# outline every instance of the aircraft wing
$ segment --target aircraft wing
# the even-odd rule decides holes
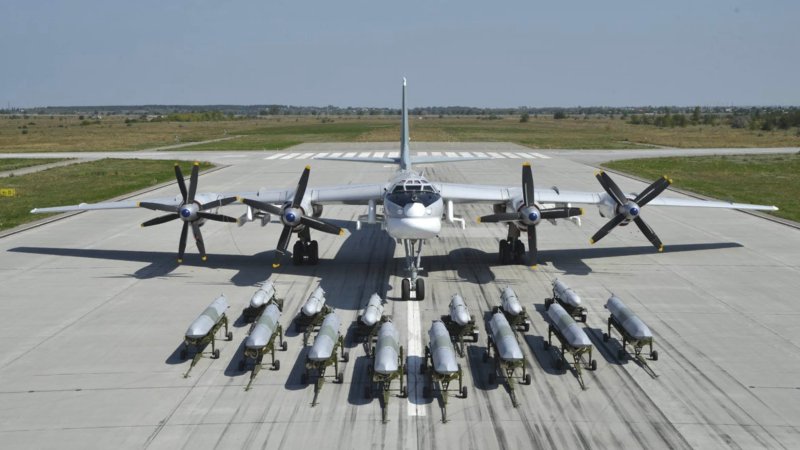
[[[54,207],[34,208],[30,213],[55,213],[90,210],[106,210],[121,209],[138,208],[139,201],[135,200],[126,200],[122,201],[107,202],[93,203],[81,203],[77,205],[58,206]],[[146,199],[151,202],[177,206],[181,205],[181,197],[177,197]]]
[[[357,205],[365,205],[371,200],[378,202],[382,199],[382,195],[386,187],[386,183],[362,184],[310,187],[306,193],[305,198],[316,204],[334,204]],[[270,190],[262,189],[257,192],[237,196],[272,204],[282,204],[286,202],[291,202],[296,191],[292,189],[286,190]]]

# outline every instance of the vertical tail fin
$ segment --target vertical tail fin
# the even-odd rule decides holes
[[[411,170],[411,161],[409,143],[408,114],[406,103],[406,87],[407,83],[405,77],[403,78],[402,99],[402,115],[401,136],[400,163],[400,170]]]

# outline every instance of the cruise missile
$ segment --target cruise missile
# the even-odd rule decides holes
[[[373,327],[380,321],[384,311],[383,299],[375,292],[370,298],[366,307],[360,319],[363,324],[368,327]]]
[[[592,346],[591,342],[581,327],[577,325],[570,314],[567,313],[565,309],[558,304],[552,304],[547,313],[552,324],[564,338],[569,346],[576,349],[588,347]]]
[[[459,372],[459,366],[457,362],[454,347],[449,334],[443,322],[439,320],[434,320],[428,334],[430,343],[429,345],[433,366],[433,370],[439,374],[453,374]]]
[[[379,374],[384,375],[388,375],[396,373],[399,367],[400,351],[400,339],[398,331],[391,321],[383,323],[378,332],[377,342],[374,352],[374,371]]]
[[[340,324],[340,320],[335,312],[330,312],[324,319],[319,332],[308,354],[308,359],[316,362],[328,360],[331,356],[334,350],[337,341],[339,337]]]
[[[275,296],[276,291],[274,285],[271,281],[267,281],[255,292],[250,301],[250,307],[255,309],[260,308],[266,304],[271,299]]]
[[[450,317],[452,321],[461,326],[465,326],[471,322],[472,320],[465,302],[462,296],[458,294],[454,294],[452,297],[449,305]]]
[[[561,299],[562,302],[568,304],[574,308],[582,306],[582,301],[579,295],[565,284],[557,279],[552,282],[553,288],[553,293],[554,297]]]
[[[259,349],[265,347],[268,343],[277,329],[279,320],[281,316],[281,312],[275,303],[270,303],[266,308],[257,321],[245,342],[246,349]]]
[[[314,316],[322,311],[325,305],[326,300],[324,291],[321,287],[317,287],[312,293],[305,303],[301,308],[302,314],[308,317]]]
[[[516,316],[523,312],[523,308],[517,297],[516,293],[514,291],[511,287],[507,287],[502,290],[501,295],[501,304],[504,311],[509,315]]]
[[[617,297],[612,295],[608,300],[605,307],[631,337],[637,340],[641,340],[652,339],[653,336],[649,328]]]
[[[503,314],[498,312],[492,315],[489,323],[492,339],[497,348],[497,353],[503,361],[523,361],[523,354],[519,346],[513,331],[509,323]]]
[[[227,300],[222,294],[210,304],[191,324],[187,330],[185,335],[187,339],[199,339],[205,337],[217,323],[221,321],[225,312],[229,307]]]

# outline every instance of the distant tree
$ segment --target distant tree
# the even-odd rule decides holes
[[[567,117],[566,113],[563,111],[557,111],[556,113],[555,111],[553,118],[557,120],[564,119],[568,118]]]
[[[529,121],[529,117],[530,117],[528,112],[523,112],[520,117],[520,123],[525,123]]]
[[[699,106],[696,106],[693,111],[691,118],[691,122],[694,126],[695,125],[699,124],[701,119],[701,111]]]

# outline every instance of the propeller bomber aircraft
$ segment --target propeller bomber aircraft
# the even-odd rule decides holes
[[[363,220],[371,224],[380,223],[388,235],[404,246],[407,276],[402,280],[402,299],[423,299],[425,295],[424,281],[419,275],[423,245],[441,232],[442,220],[465,227],[465,220],[454,215],[454,203],[481,203],[493,205],[494,213],[479,218],[478,222],[508,224],[508,236],[498,244],[501,263],[521,262],[526,247],[520,239],[521,232],[527,233],[530,265],[537,262],[537,225],[544,219],[555,223],[556,219],[575,219],[584,212],[572,204],[598,205],[601,216],[611,218],[589,241],[595,244],[614,228],[633,222],[659,251],[664,250],[661,241],[640,215],[644,205],[743,209],[752,210],[778,210],[775,206],[658,197],[672,182],[666,177],[660,178],[635,197],[626,195],[605,172],[598,172],[596,176],[604,192],[570,192],[557,189],[535,189],[530,163],[522,164],[522,187],[431,182],[422,173],[412,170],[412,163],[422,164],[486,159],[459,157],[410,156],[405,78],[402,93],[401,149],[398,157],[351,157],[332,160],[399,164],[399,169],[387,183],[336,185],[308,189],[310,167],[306,166],[294,191],[283,189],[261,189],[255,192],[218,193],[198,193],[198,164],[193,165],[188,191],[180,169],[176,164],[175,173],[180,196],[142,201],[120,201],[33,209],[31,213],[42,213],[133,208],[139,207],[169,213],[142,223],[144,227],[181,219],[183,226],[179,242],[178,262],[182,262],[190,225],[203,261],[207,258],[200,228],[206,221],[237,222],[235,218],[209,211],[240,201],[248,206],[247,213],[238,220],[240,225],[259,216],[264,226],[273,214],[279,217],[283,227],[276,249],[273,268],[279,267],[293,233],[299,235],[291,253],[294,264],[318,264],[318,243],[311,239],[310,230],[343,235],[344,230],[329,220],[319,219],[325,204],[363,205],[367,207],[367,214],[358,219],[357,230]],[[380,204],[383,214],[376,213]]]

